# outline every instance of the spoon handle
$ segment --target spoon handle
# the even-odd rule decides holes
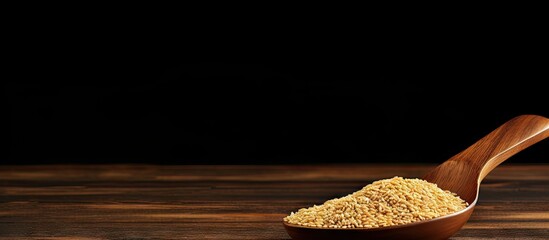
[[[530,146],[548,137],[549,137],[549,119],[538,115],[520,115],[508,121],[488,134],[466,149],[453,157],[449,160],[461,161],[465,161],[475,169],[478,169],[477,176],[478,184],[497,166],[512,156]]]
[[[455,155],[438,166],[423,176],[422,178],[430,182],[436,183],[439,187],[453,191],[470,203],[474,202],[478,193],[478,188],[483,179],[497,166],[515,154],[536,143],[548,137],[549,137],[549,119],[536,115],[520,115],[506,122],[464,150]]]

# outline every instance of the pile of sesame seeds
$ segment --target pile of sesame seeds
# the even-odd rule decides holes
[[[283,219],[287,223],[310,227],[327,228],[372,228],[406,224],[447,215],[461,210],[467,207],[468,203],[452,192],[440,188],[435,184],[419,179],[396,177],[376,181],[355,192],[343,197],[329,200],[320,205],[299,209]]]

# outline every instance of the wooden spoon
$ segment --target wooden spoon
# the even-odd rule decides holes
[[[342,229],[306,227],[283,222],[285,229],[292,239],[301,240],[346,239],[344,240],[387,239],[410,240],[441,240],[448,239],[461,229],[470,217],[477,202],[480,184],[484,178],[496,167],[504,161],[517,153],[549,136],[549,119],[535,115],[520,115],[506,122],[488,134],[466,149],[452,157],[423,176],[422,179],[435,183],[441,188],[457,193],[463,199],[469,203],[468,207],[452,214],[428,220],[401,225],[373,228],[364,228]]]

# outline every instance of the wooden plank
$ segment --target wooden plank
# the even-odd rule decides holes
[[[351,165],[277,165],[273,166],[251,165],[210,166],[120,165],[63,165],[3,166],[0,170],[0,239],[82,239],[86,240],[107,239],[289,239],[281,224],[282,218],[290,212],[356,191],[372,181],[392,176],[415,177],[431,169],[433,165],[404,165],[355,164]],[[508,165],[502,164],[491,173],[481,185],[479,202],[469,222],[451,239],[547,239],[549,231],[549,165]]]

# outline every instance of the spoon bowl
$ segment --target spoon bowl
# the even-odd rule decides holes
[[[442,189],[448,190],[457,194],[469,204],[465,209],[451,214],[427,220],[407,224],[373,228],[317,228],[291,224],[283,221],[283,225],[292,239],[301,240],[323,240],[344,239],[348,240],[383,239],[416,240],[444,240],[449,238],[459,231],[466,223],[470,217],[478,200],[478,196],[481,182],[494,168],[515,154],[544,139],[549,137],[549,119],[535,115],[520,115],[506,122],[464,150],[444,162],[420,178],[435,184]]]

